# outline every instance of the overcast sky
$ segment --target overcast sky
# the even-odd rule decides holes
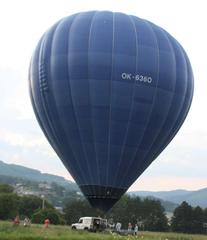
[[[130,190],[151,190],[196,189],[207,187],[207,105],[207,63],[206,59],[207,51],[207,27],[206,0],[193,1],[187,0],[180,1],[176,0],[171,1],[161,0],[107,0],[101,1],[67,0],[20,0],[16,1],[7,0],[0,2],[0,160],[5,162],[18,164],[37,169],[43,172],[52,173],[72,179],[67,171],[52,149],[41,131],[33,113],[28,93],[28,68],[31,56],[39,39],[45,31],[59,19],[77,12],[92,10],[105,10],[118,11],[147,19],[164,28],[178,40],[185,49],[190,59],[194,73],[195,85],[193,102],[188,116],[183,126],[172,142],[133,185]]]

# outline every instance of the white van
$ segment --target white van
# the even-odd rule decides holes
[[[75,230],[82,230],[99,231],[103,231],[107,226],[107,220],[99,217],[81,217],[78,222],[71,225],[71,228]]]

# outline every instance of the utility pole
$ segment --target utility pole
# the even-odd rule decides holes
[[[45,196],[43,195],[41,195],[42,201],[42,208],[44,211],[45,207]]]

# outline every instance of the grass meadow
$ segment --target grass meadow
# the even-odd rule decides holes
[[[144,232],[139,232],[139,236],[120,236],[116,234],[108,233],[91,233],[84,231],[75,231],[71,230],[69,226],[60,226],[50,225],[48,229],[46,229],[41,225],[33,224],[29,227],[25,227],[21,225],[19,226],[13,226],[11,222],[0,221],[0,240],[46,240],[44,239],[53,240],[111,240],[130,240],[134,239],[153,240],[207,240],[207,235],[190,235],[186,234],[166,233]]]

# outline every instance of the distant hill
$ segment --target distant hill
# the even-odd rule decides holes
[[[78,186],[73,182],[65,179],[65,178],[58,176],[50,174],[45,173],[41,173],[40,171],[29,168],[22,166],[14,164],[7,164],[2,161],[0,161],[0,173],[1,177],[7,177],[6,179],[9,177],[12,177],[14,181],[14,179],[24,179],[30,181],[42,182],[46,182],[50,183],[54,182],[61,186],[66,187],[72,190],[78,190]]]
[[[195,191],[187,191],[185,195],[178,195],[171,198],[172,201],[180,204],[182,202],[185,200],[186,201],[191,205],[193,206],[197,206],[199,205],[200,207],[207,208],[207,188],[206,188]]]
[[[179,196],[183,196],[192,191],[182,190],[173,190],[171,191],[160,191],[156,192],[150,191],[139,191],[131,192],[134,194],[145,197],[148,196],[152,196],[166,200],[171,200],[172,197]]]
[[[54,182],[59,185],[63,186],[65,188],[70,191],[80,191],[77,184],[62,177],[50,174],[45,173],[41,173],[40,171],[14,164],[7,164],[0,160],[0,182],[9,183],[13,184],[18,182],[22,179],[27,180],[25,181],[46,182],[50,183]],[[182,203],[184,201],[188,202],[191,206],[199,206],[203,208],[207,208],[207,188],[206,188],[195,191],[180,190],[166,191],[160,191],[156,192],[148,191],[142,191],[128,192],[128,194],[143,197],[148,197],[152,198],[159,199],[166,211],[172,212],[176,208],[178,204]]]
[[[165,201],[169,201],[172,203],[179,204],[183,202],[184,201],[188,202],[191,205],[195,207],[195,206],[199,206],[203,208],[207,208],[207,188],[205,188],[203,189],[198,190],[194,191],[180,190],[153,192],[149,191],[140,191],[130,192],[131,195],[136,195],[142,197],[146,197],[151,196]]]

